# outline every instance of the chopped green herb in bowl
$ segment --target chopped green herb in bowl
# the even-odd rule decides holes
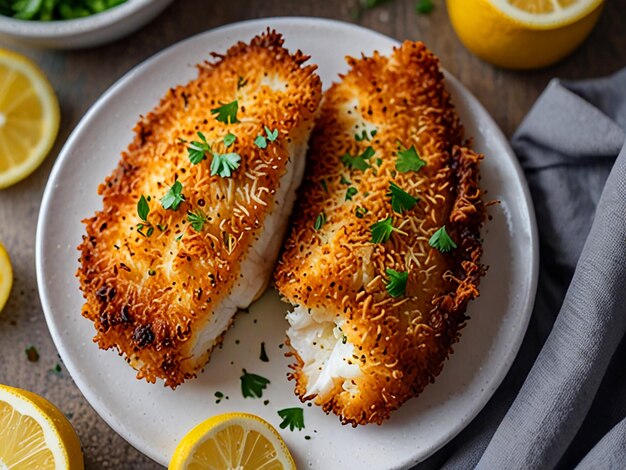
[[[103,12],[126,2],[128,0],[0,0],[0,14],[22,20],[44,21],[67,20],[81,18]]]

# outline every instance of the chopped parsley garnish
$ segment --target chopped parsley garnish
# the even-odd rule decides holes
[[[236,140],[237,138],[235,135],[229,132],[223,139],[224,146],[227,147],[231,146]]]
[[[211,152],[211,148],[205,137],[203,133],[197,131],[200,141],[192,141],[188,148],[187,146],[189,161],[194,165],[198,164],[206,158],[206,153]]]
[[[314,226],[315,230],[320,230],[322,227],[326,222],[326,217],[324,212],[321,212],[317,217],[315,221]]]
[[[399,172],[404,173],[411,171],[418,171],[427,164],[424,160],[423,161],[414,146],[412,145],[409,149],[399,150],[397,154],[396,168]]]
[[[25,349],[25,353],[28,360],[28,361],[32,362],[36,362],[39,360],[40,356],[36,347],[32,345]]]
[[[240,378],[241,382],[241,387],[242,393],[244,398],[252,397],[253,398],[261,398],[264,390],[270,382],[269,380],[261,376],[255,374],[249,373],[243,368],[243,374]]]
[[[325,179],[322,179],[320,183],[325,192],[327,192],[328,194],[328,189],[327,184]]]
[[[152,235],[154,231],[154,227],[148,223],[147,222],[148,229],[145,234],[143,231],[145,225],[141,223],[140,223],[138,224],[137,225],[137,232],[141,235],[148,238]]]
[[[184,232],[176,236],[174,240],[177,242],[179,242],[182,238],[184,234]]]
[[[259,135],[255,138],[254,143],[257,147],[261,149],[265,149],[267,146],[267,140],[264,136],[260,135]]]
[[[277,411],[278,415],[282,418],[282,423],[278,426],[282,429],[289,427],[290,431],[294,431],[295,427],[296,429],[301,430],[305,427],[304,420],[303,409],[299,407],[292,408],[288,408]]]
[[[237,88],[238,90],[244,86],[248,83],[248,79],[246,79],[242,76],[239,76],[238,79],[237,84]]]
[[[137,212],[140,219],[147,222],[147,219],[150,211],[148,203],[145,197],[145,196],[142,195],[137,204]]]
[[[153,269],[149,269],[148,271],[148,275],[150,276],[154,276],[156,275],[156,271]]]
[[[236,170],[239,166],[241,159],[240,155],[236,153],[231,152],[231,153],[220,154],[218,153],[214,153],[210,168],[211,170],[211,176],[218,175],[221,177],[229,177],[232,175],[232,171]]]
[[[278,129],[276,129],[273,131],[272,131],[266,126],[264,126],[265,131],[267,136],[267,138],[270,142],[274,142],[277,139],[278,135]]]
[[[386,289],[390,296],[395,298],[400,297],[405,295],[407,281],[408,279],[408,272],[399,272],[389,268],[387,268],[385,273],[389,276],[389,280],[386,283]]]
[[[217,108],[211,109],[211,114],[217,114],[216,119],[217,121],[222,122],[226,124],[230,124],[239,122],[237,118],[238,106],[238,101],[234,99],[234,101],[223,105]]]
[[[432,0],[418,0],[415,9],[416,7],[416,12],[419,14],[427,14],[431,13],[434,8],[434,4],[433,4]]]
[[[340,183],[346,185],[350,185],[351,183],[351,181],[350,181],[342,175],[340,181]]]
[[[55,375],[60,376],[62,372],[62,369],[60,363],[57,362],[54,368],[50,369],[50,372],[54,373]]]
[[[355,214],[357,218],[363,218],[368,211],[365,207],[363,207],[360,206],[355,209]]]
[[[368,146],[363,153],[357,156],[352,156],[348,153],[344,154],[341,158],[341,162],[349,169],[355,169],[363,171],[370,167],[370,164],[366,161],[375,155],[374,149],[370,146]]]
[[[431,237],[429,241],[429,245],[443,253],[445,253],[457,248],[456,244],[448,234],[444,225],[434,233]]]
[[[361,142],[365,140],[370,141],[377,133],[377,129],[373,129],[368,135],[368,131],[364,129],[360,134],[355,134],[355,139],[357,142]]]
[[[352,200],[353,196],[357,194],[358,192],[359,191],[355,188],[351,186],[347,188],[347,189],[345,197],[345,200]]]
[[[194,212],[189,210],[187,214],[187,219],[194,230],[198,231],[198,232],[202,231],[205,223],[209,221],[205,213],[199,209]]]
[[[264,128],[267,138],[262,135],[258,135],[255,139],[254,144],[259,148],[264,149],[268,146],[267,142],[273,142],[277,139],[278,135],[278,128],[272,131],[265,125]]]
[[[372,236],[371,241],[373,243],[384,243],[388,241],[392,233],[395,229],[393,226],[392,217],[388,217],[373,224],[370,228]]]
[[[161,199],[162,208],[166,209],[177,210],[182,202],[185,200],[184,196],[182,193],[183,185],[177,180],[174,184]]]
[[[166,230],[167,229],[167,225],[165,225],[165,226],[159,223],[156,225],[158,229],[162,232]]]
[[[401,213],[405,210],[409,210],[413,208],[417,203],[418,199],[412,196],[403,190],[398,186],[392,182],[389,187],[390,192],[386,195],[391,197],[391,202],[392,208],[396,213]]]
[[[383,162],[384,161],[380,158],[379,157],[376,161],[377,166],[381,166]]]
[[[265,344],[263,341],[261,344],[260,360],[263,362],[269,362],[269,358],[268,357],[265,348]]]
[[[224,398],[228,399],[228,397],[224,397],[226,396],[221,392],[220,391],[216,391],[214,394],[214,395],[216,399],[216,404],[219,404]]]

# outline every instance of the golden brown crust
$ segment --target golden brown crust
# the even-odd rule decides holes
[[[248,43],[238,42],[224,55],[213,54],[215,60],[198,65],[198,77],[187,84],[171,88],[155,109],[140,119],[135,128],[135,136],[115,170],[99,188],[104,207],[85,222],[87,231],[79,248],[81,254],[78,275],[86,302],[82,314],[93,322],[97,332],[94,340],[102,349],[117,348],[138,370],[138,377],[153,382],[160,377],[172,388],[193,376],[208,361],[209,351],[197,358],[191,351],[192,336],[205,327],[215,308],[231,291],[249,246],[259,237],[265,217],[275,208],[274,196],[289,159],[288,147],[296,139],[305,139],[321,98],[321,84],[313,65],[303,65],[309,58],[299,51],[293,54],[284,49],[282,36],[269,30]],[[192,166],[187,154],[188,141],[198,140],[197,131],[204,134],[215,152],[237,152],[241,157],[241,164],[229,179],[211,175],[209,160]],[[150,198],[149,221],[154,229],[150,238],[137,233],[137,203],[142,194]],[[163,209],[159,201],[176,180],[182,183],[185,200],[176,211]],[[235,99],[239,101],[238,124],[219,123],[210,110]],[[210,218],[202,232],[195,232],[186,220],[188,211],[202,209]],[[262,150],[253,143],[256,136],[264,133],[264,126],[279,132],[278,139]],[[229,132],[237,136],[235,143],[226,149],[221,139]]]
[[[293,377],[296,382],[296,392],[302,400],[313,399],[326,411],[336,413],[345,424],[381,423],[405,401],[419,394],[437,375],[464,325],[467,302],[477,296],[479,279],[482,274],[480,230],[485,216],[478,185],[480,156],[462,146],[463,131],[444,85],[437,58],[421,43],[406,42],[388,58],[377,54],[359,59],[349,58],[350,71],[325,93],[320,116],[313,132],[306,176],[294,215],[292,230],[275,274],[277,288],[287,301],[295,305],[329,310],[347,323],[341,329],[355,349],[354,361],[361,367],[362,377],[353,380],[359,392],[356,396],[343,389],[338,379],[332,391],[321,396],[306,397],[307,377],[302,371],[303,361],[294,350]],[[421,200],[415,207],[401,215],[393,212],[387,195],[391,181]],[[427,164],[418,172],[399,173],[395,166],[399,145],[407,149],[413,144]],[[386,291],[386,268],[409,272],[406,297],[392,298]],[[385,244],[371,244],[370,225],[387,217],[392,217],[398,229]],[[459,247],[450,254],[443,254],[428,245],[429,237],[444,224]],[[349,170],[340,162],[343,154],[360,155],[370,145],[376,152],[365,171]],[[378,131],[370,140],[356,141],[355,135],[374,127]],[[320,212],[325,214],[326,223],[319,231],[313,227]],[[359,191],[351,200],[344,200],[348,185]],[[360,218],[354,214],[357,207],[364,207],[368,212]]]

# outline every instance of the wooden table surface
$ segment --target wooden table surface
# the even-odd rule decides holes
[[[112,84],[131,68],[168,46],[190,36],[224,24],[255,18],[275,16],[313,16],[352,21],[356,0],[318,1],[276,0],[255,1],[235,0],[216,2],[201,0],[178,0],[153,22],[129,37],[99,48],[68,52],[42,51],[24,48],[18,50],[33,58],[48,76],[59,97],[62,114],[60,133],[53,152],[36,172],[24,181],[0,193],[0,239],[9,251],[14,267],[14,287],[8,304],[0,317],[0,382],[27,389],[47,397],[69,416],[82,442],[86,468],[148,469],[161,467],[137,451],[111,430],[87,403],[64,368],[60,374],[51,371],[59,360],[44,319],[37,291],[34,250],[36,226],[41,197],[52,165],[66,138],[92,103]],[[444,66],[464,83],[483,104],[508,136],[512,134],[539,94],[552,77],[576,79],[607,75],[626,65],[626,0],[610,0],[590,38],[575,52],[557,65],[539,71],[519,72],[501,70],[483,62],[465,50],[451,29],[443,0],[435,0],[436,8],[429,16],[417,16],[414,11],[415,0],[395,0],[364,14],[357,23],[398,39],[422,39],[440,58]],[[35,345],[40,354],[39,362],[28,362],[24,350],[31,345]]]

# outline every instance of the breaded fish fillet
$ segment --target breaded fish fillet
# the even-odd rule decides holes
[[[480,156],[463,146],[463,131],[449,97],[436,57],[421,43],[406,42],[387,58],[376,53],[370,58],[347,58],[351,70],[325,93],[321,113],[311,138],[307,171],[294,215],[293,226],[275,274],[276,285],[283,297],[295,307],[287,316],[289,323],[288,338],[295,361],[291,378],[296,380],[296,392],[303,401],[311,400],[352,425],[383,422],[391,412],[419,393],[438,375],[467,318],[465,314],[468,301],[478,296],[478,281],[484,270],[479,261],[482,253],[480,230],[485,215],[478,185]]]
[[[266,289],[284,235],[297,188],[303,176],[307,143],[321,98],[321,84],[313,65],[304,66],[309,56],[285,50],[281,36],[270,30],[247,43],[237,43],[224,55],[213,54],[215,60],[198,65],[198,77],[187,84],[170,89],[157,107],[137,122],[135,136],[112,175],[98,189],[103,198],[103,209],[84,221],[87,232],[79,249],[81,253],[78,275],[86,302],[82,314],[93,322],[97,332],[94,341],[103,349],[116,348],[138,372],[137,376],[153,383],[159,377],[171,388],[196,375],[206,362],[239,308],[245,308]]]

